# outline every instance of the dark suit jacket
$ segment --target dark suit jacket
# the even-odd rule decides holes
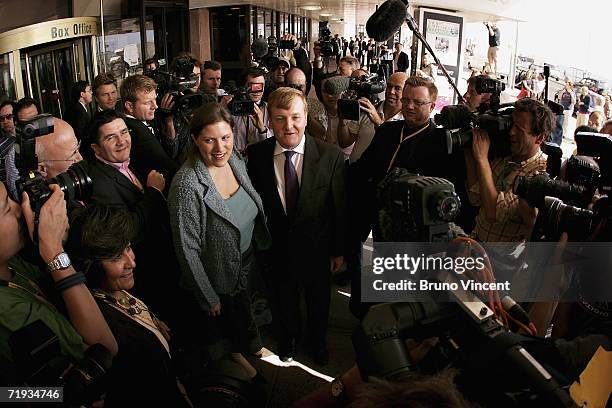
[[[91,111],[86,111],[84,107],[77,101],[69,106],[64,116],[64,120],[69,123],[72,127],[78,140],[84,140],[83,143],[86,143],[88,138],[87,135],[87,129],[91,120]]]
[[[144,191],[140,191],[129,179],[113,167],[95,159],[89,163],[88,172],[93,182],[93,193],[90,201],[114,207],[122,207],[129,211],[137,232],[136,242],[143,242],[149,224],[157,224],[163,219],[168,218],[165,199],[159,191],[151,187],[146,187],[146,183],[130,165],[130,167],[142,184]]]
[[[395,72],[407,72],[407,71],[409,67],[409,58],[406,52],[400,51],[397,64],[398,68],[399,69]]]
[[[346,170],[344,156],[337,146],[331,145],[306,135],[305,149],[300,188],[295,218],[292,220],[287,217],[278,192],[274,168],[274,150],[276,142],[275,138],[270,138],[247,148],[248,161],[247,166],[252,183],[262,198],[270,232],[272,236],[272,268],[279,279],[289,279],[298,278],[302,280],[319,279],[330,272],[329,267],[330,257],[344,255],[346,231],[347,210],[346,189]]]
[[[163,174],[166,180],[166,188],[168,188],[174,175],[178,171],[179,166],[168,154],[164,149],[160,141],[141,120],[130,118],[125,118],[126,123],[131,132],[131,164],[139,175],[146,177],[151,170],[156,170]]]

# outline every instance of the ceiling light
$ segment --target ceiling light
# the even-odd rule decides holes
[[[301,8],[308,11],[314,11],[321,10],[322,7],[319,5],[305,5],[299,7]]]
[[[332,15],[329,13],[320,13],[319,15],[322,17],[328,17]]]

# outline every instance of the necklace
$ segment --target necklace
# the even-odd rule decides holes
[[[143,304],[139,304],[136,298],[131,296],[125,291],[120,291],[125,295],[119,299],[117,299],[111,295],[103,291],[96,289],[93,290],[94,297],[104,300],[107,303],[111,305],[119,307],[125,311],[131,316],[139,315],[143,312],[149,310]]]

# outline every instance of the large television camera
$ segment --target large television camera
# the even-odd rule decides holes
[[[451,182],[443,178],[423,176],[411,173],[402,168],[395,168],[379,183],[377,191],[377,200],[379,207],[379,223],[381,241],[396,242],[449,242],[455,237],[463,234],[461,228],[452,223],[459,212],[461,203]]]
[[[254,115],[255,113],[254,107],[255,103],[249,96],[249,94],[256,93],[263,93],[264,88],[264,84],[256,83],[249,86],[242,87],[232,90],[233,97],[232,101],[227,105],[232,115],[239,116],[243,116]]]
[[[181,114],[188,115],[203,104],[203,95],[199,92],[193,92],[192,89],[198,82],[198,74],[193,73],[194,63],[189,56],[177,58],[174,62],[173,72],[167,72],[159,70],[145,71],[144,74],[154,80],[157,85],[157,103],[159,107],[162,98],[167,94],[173,95],[174,105],[170,111],[163,108],[158,108],[159,111],[166,114]]]
[[[92,195],[92,181],[87,173],[85,162],[80,162],[72,164],[67,171],[47,180],[37,173],[39,160],[36,154],[36,138],[42,136],[54,133],[54,118],[49,114],[42,114],[25,121],[18,122],[16,127],[15,160],[19,176],[16,182],[16,188],[20,198],[24,190],[28,195],[32,210],[38,214],[40,210],[52,193],[49,187],[50,184],[57,184],[64,193],[64,197],[67,202],[76,201],[84,201]]]
[[[372,74],[368,75],[363,75],[357,78],[351,78],[349,84],[348,90],[344,92],[338,102],[338,110],[340,115],[347,120],[359,120],[360,107],[358,99],[364,97],[371,101],[375,105],[379,103],[378,94],[385,91],[386,85],[384,81],[378,81],[378,74]]]
[[[467,105],[452,105],[444,107],[440,113],[435,115],[435,122],[448,131],[447,148],[450,153],[455,148],[463,148],[471,145],[473,135],[472,130],[476,126],[487,131],[491,140],[491,146],[490,153],[492,157],[502,157],[510,154],[510,148],[509,133],[513,123],[512,114],[514,109],[512,104],[499,104],[500,93],[505,89],[505,85],[499,81],[490,78],[478,77],[475,84],[475,88],[478,93],[491,93],[490,102],[481,104],[477,112],[471,112]]]
[[[87,405],[100,399],[104,391],[101,381],[112,364],[112,353],[99,343],[88,347],[82,360],[75,360],[62,354],[60,342],[58,338],[42,320],[37,320],[32,323],[12,333],[9,339],[9,344],[15,367],[15,372],[10,374],[11,380],[17,382],[10,385],[57,387],[62,387],[64,403],[68,406],[76,406]]]

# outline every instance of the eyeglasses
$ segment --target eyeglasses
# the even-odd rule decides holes
[[[400,100],[403,105],[410,105],[411,103],[417,106],[421,107],[429,104],[433,102],[429,101],[424,101],[407,98],[401,98]]]
[[[67,159],[45,159],[39,161],[41,162],[74,162],[76,157],[79,152],[81,142],[80,140],[77,144],[76,148]]]
[[[13,113],[9,113],[11,114],[4,115],[0,115],[0,122],[6,120],[12,120],[14,116]]]

